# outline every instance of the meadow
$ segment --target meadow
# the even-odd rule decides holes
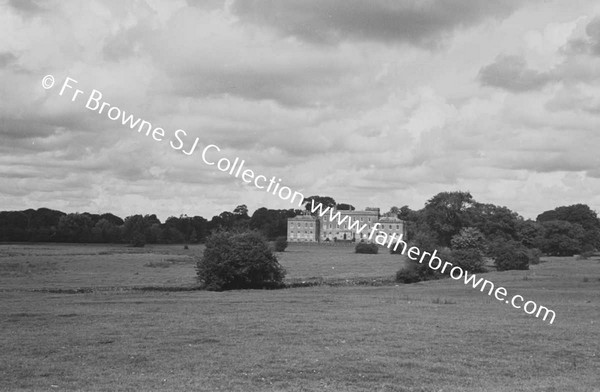
[[[112,245],[0,244],[0,391],[190,391],[553,391],[600,392],[600,264],[599,259],[551,258],[527,271],[489,272],[485,278],[554,310],[557,318],[552,326],[451,279],[406,285],[390,282],[404,259],[383,251],[377,255],[355,255],[351,247],[292,245],[277,257],[288,272],[287,281],[323,283],[315,286],[275,290],[248,290],[217,293],[192,290],[195,285],[194,255],[201,253],[202,246],[149,246],[141,249]]]

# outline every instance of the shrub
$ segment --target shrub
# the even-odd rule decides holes
[[[403,283],[413,283],[421,281],[440,279],[443,275],[429,267],[429,263],[424,261],[423,263],[407,259],[406,261],[406,265],[396,273],[396,281]],[[449,259],[448,255],[449,251],[447,248],[444,248],[436,255],[444,261]]]
[[[244,232],[240,233],[218,232],[207,238],[206,245],[203,255],[197,262],[196,268],[199,281],[205,289],[215,291],[238,289],[274,288],[283,287],[283,279],[285,275],[285,271],[278,262],[268,246],[267,242],[256,232]]]
[[[288,245],[287,238],[284,236],[279,236],[281,237],[277,237],[275,243],[275,250],[278,252],[284,252]]]
[[[421,281],[422,279],[416,268],[412,268],[410,265],[399,270],[396,274],[396,281],[399,282],[408,284],[411,283],[415,283]]]
[[[501,245],[496,246],[491,252],[491,255],[494,259],[494,263],[496,266],[498,271],[511,270],[528,270],[532,255],[529,250],[518,242],[511,241]]]
[[[461,267],[463,270],[474,273],[485,272],[484,264],[484,260],[480,251],[476,249],[457,249],[451,251],[449,255],[449,260],[443,259],[452,263],[453,265]]]
[[[379,249],[380,248],[376,245],[378,244],[370,243],[358,243],[355,247],[355,253],[368,254],[377,254]]]

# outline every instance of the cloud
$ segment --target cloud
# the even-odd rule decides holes
[[[600,56],[600,16],[597,16],[587,24],[585,28],[585,36],[571,39],[563,49],[564,53],[569,54],[589,54],[597,56]]]
[[[522,56],[513,56],[503,55],[497,57],[494,63],[488,65],[482,68],[479,73],[479,79],[483,85],[501,88],[513,92],[525,92],[542,88],[552,80],[552,76],[546,73],[528,69],[525,60]]]
[[[9,0],[8,4],[19,13],[25,16],[30,16],[38,14],[47,10],[40,6],[41,1],[31,0]]]
[[[6,210],[46,206],[70,211],[112,212],[122,215],[156,213],[162,218],[183,213],[209,217],[244,203],[252,208],[290,208],[289,204],[202,163],[199,152],[189,157],[84,107],[91,88],[103,91],[103,100],[172,133],[179,128],[187,130],[189,139],[200,138],[200,146],[218,144],[224,157],[245,159],[247,167],[268,177],[275,176],[288,186],[306,194],[328,194],[357,207],[403,205],[420,208],[427,198],[442,190],[471,190],[477,200],[506,205],[529,217],[566,203],[587,202],[600,208],[599,162],[593,147],[600,144],[596,135],[600,122],[600,59],[595,48],[598,41],[593,1],[576,3],[540,3],[447,1],[359,2],[269,2],[91,1],[84,5],[75,1],[20,3],[27,11],[0,4],[0,31],[6,39],[0,44],[0,177],[0,202]],[[46,74],[54,74],[59,84],[67,75],[79,81],[77,87],[85,91],[79,102],[42,88],[39,81]]]
[[[0,53],[0,68],[4,68],[15,62],[17,58],[13,53],[9,52],[4,52]]]
[[[300,0],[281,2],[270,0],[238,1],[233,2],[232,12],[239,17],[242,23],[248,22],[263,26],[267,24],[285,36],[293,36],[312,43],[323,44],[334,44],[349,40],[361,40],[387,42],[402,42],[422,46],[436,46],[441,39],[458,28],[472,26],[488,18],[502,18],[508,16],[520,2],[508,0],[490,2],[484,1],[476,2],[465,0],[390,1],[386,0],[377,0],[366,2],[358,0],[336,0],[332,1]]]

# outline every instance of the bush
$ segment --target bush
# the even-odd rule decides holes
[[[491,251],[491,255],[494,259],[494,263],[496,266],[498,271],[513,270],[528,270],[530,262],[535,256],[535,252],[532,252],[518,242],[513,241],[497,246]],[[539,261],[539,256],[537,260]]]
[[[275,251],[280,252],[284,252],[288,245],[287,238],[283,236],[279,236],[281,237],[277,237],[275,243]]]
[[[378,244],[370,243],[358,243],[355,247],[355,253],[368,254],[377,254],[379,249],[380,248],[376,245]]]
[[[267,243],[257,232],[245,232],[233,234],[228,232],[220,232],[211,235],[206,241],[206,247],[202,256],[197,262],[196,266],[198,279],[204,289],[215,291],[239,289],[282,288],[285,271],[269,248]]]
[[[484,264],[484,260],[482,255],[480,251],[476,249],[456,249],[449,252],[448,257],[442,260],[451,262],[453,265],[461,267],[465,271],[474,273],[485,272]]]
[[[417,269],[410,267],[405,267],[399,270],[396,274],[396,281],[402,283],[406,283],[406,284],[419,282],[419,281],[423,280]]]
[[[437,271],[430,268],[427,260],[421,263],[415,260],[406,259],[406,266],[399,270],[396,274],[396,281],[403,283],[412,283],[429,280],[437,280],[445,276]],[[441,248],[437,255],[441,260],[446,261],[450,260],[450,250],[447,248]]]
[[[442,275],[436,271],[431,269],[428,264],[424,262],[422,264],[417,261],[407,260],[406,262],[406,266],[399,270],[396,274],[396,281],[403,283],[413,283],[421,281],[440,279]]]

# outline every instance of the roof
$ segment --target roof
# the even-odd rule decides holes
[[[316,221],[317,219],[316,217],[309,215],[297,215],[297,216],[290,218],[287,219],[289,220],[293,220],[310,221]]]
[[[402,223],[404,222],[400,219],[396,217],[381,217],[379,220],[379,222],[386,223]]]

